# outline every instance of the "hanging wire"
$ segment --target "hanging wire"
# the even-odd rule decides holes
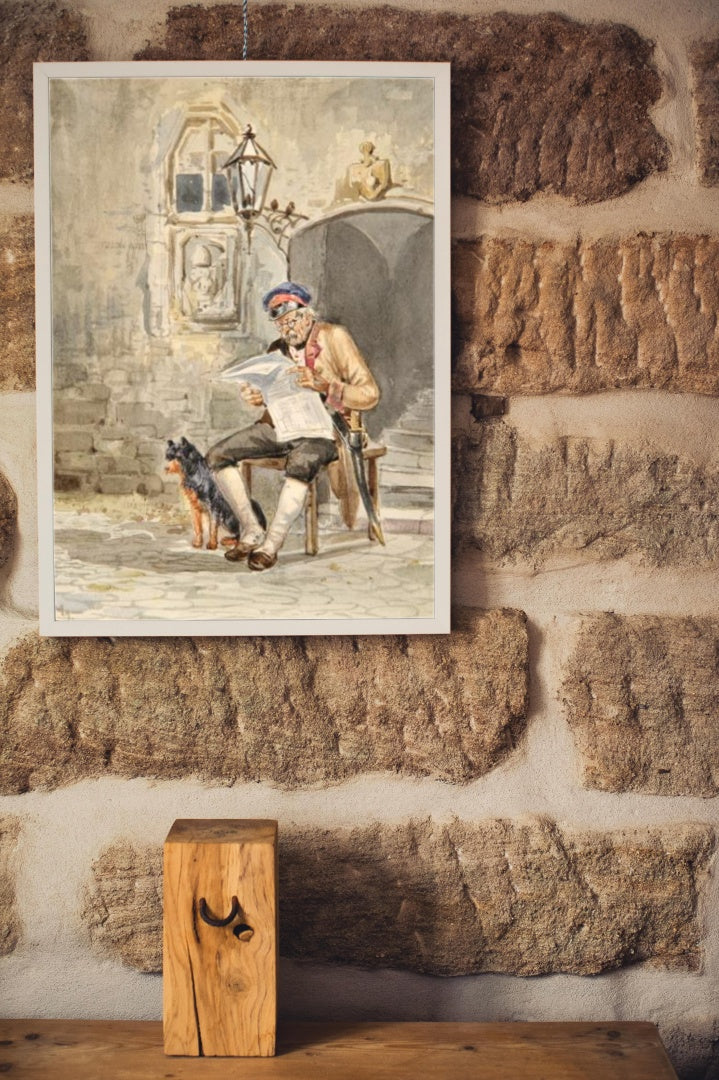
[[[248,44],[248,0],[243,0],[243,60],[247,60]]]

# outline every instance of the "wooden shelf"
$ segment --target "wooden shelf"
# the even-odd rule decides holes
[[[164,1056],[162,1048],[162,1025],[158,1022],[0,1020],[0,1074],[12,1080],[199,1080],[319,1080],[398,1080],[496,1080],[519,1076],[523,1080],[666,1080],[677,1080],[654,1026],[648,1023],[281,1023],[278,1030],[278,1056],[270,1059],[184,1058]]]

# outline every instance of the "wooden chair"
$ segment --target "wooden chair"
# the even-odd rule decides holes
[[[318,555],[319,549],[317,477],[310,483],[305,510],[305,554],[310,555]],[[379,459],[387,454],[387,447],[382,444],[370,442],[363,448],[363,458],[366,463],[368,486],[374,509],[379,511]],[[286,464],[286,456],[278,456],[244,460],[240,464],[241,472],[249,494],[252,495],[252,472],[254,468],[267,468],[283,471]],[[368,527],[368,537],[372,542],[375,538]]]

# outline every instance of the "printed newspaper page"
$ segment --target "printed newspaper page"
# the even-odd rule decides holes
[[[222,372],[220,377],[224,380],[249,383],[261,391],[276,431],[278,441],[285,442],[300,438],[333,438],[333,426],[331,418],[316,391],[298,385],[295,364],[279,352],[256,356],[233,364]]]

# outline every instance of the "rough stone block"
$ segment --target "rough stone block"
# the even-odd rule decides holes
[[[706,235],[644,235],[567,244],[495,237],[454,245],[453,274],[456,356],[454,388],[459,391],[505,394],[543,394],[557,391],[588,392],[627,387],[654,388],[712,394],[719,393],[719,238]]]
[[[62,472],[66,470],[71,473],[74,471],[80,471],[85,472],[96,470],[98,466],[98,456],[91,452],[71,451],[63,451],[55,453],[55,466],[58,471]]]
[[[531,975],[558,972],[590,974],[648,959],[657,966],[697,968],[700,960],[700,932],[696,917],[697,895],[713,845],[711,830],[700,827],[628,832],[570,832],[543,818],[515,822],[455,823],[433,827],[428,821],[393,828],[379,825],[344,835],[325,832],[307,835],[294,860],[285,855],[285,885],[281,892],[281,918],[284,922],[285,956],[310,955],[319,962],[340,961],[370,967],[408,967],[422,972],[446,975],[492,971]],[[306,919],[300,909],[303,894],[308,910]]]
[[[62,393],[58,395],[62,400],[73,400],[101,403],[106,403],[111,396],[111,390],[102,383],[85,382],[80,385],[65,389]]]
[[[91,884],[86,893],[83,917],[89,925],[92,937],[96,944],[129,966],[144,972],[162,971],[162,850],[144,846],[137,846],[123,841],[106,848],[93,864]]]
[[[476,425],[470,434],[455,440],[454,537],[459,547],[474,546],[495,562],[526,560],[538,567],[552,557],[582,553],[587,559],[606,560],[632,556],[646,565],[711,567],[719,565],[719,469],[715,466],[702,467],[644,444],[564,437],[535,444],[522,440],[508,424],[493,421]]]
[[[89,60],[83,18],[55,2],[27,4],[10,0],[3,3],[0,30],[0,179],[31,180],[33,172],[32,66],[34,62]]]
[[[120,403],[116,408],[118,420],[132,429],[134,436],[150,435],[164,437],[172,434],[174,424],[173,420],[154,409],[149,408],[146,404],[136,402]]]
[[[137,492],[142,495],[156,495],[163,493],[163,481],[157,476],[153,475],[143,476],[137,486]]]
[[[85,453],[93,450],[93,435],[88,429],[58,429],[53,432],[53,446],[56,454],[69,453]]]
[[[140,439],[137,444],[136,450],[138,458],[153,460],[164,461],[164,455],[167,442],[150,439]]]
[[[4,475],[0,472],[0,568],[6,563],[12,554],[15,541],[18,512],[17,497],[9,482]]]
[[[527,634],[523,612],[464,610],[456,611],[452,635],[410,637],[226,639],[20,639],[5,656],[0,673],[0,791],[17,792],[108,774],[168,778],[196,775],[207,781],[267,780],[288,787],[335,782],[363,773],[382,771],[464,782],[485,774],[507,756],[524,730],[527,700]]]
[[[568,718],[580,756],[586,785],[608,791],[639,791],[653,794],[715,796],[719,791],[719,733],[716,722],[719,711],[719,620],[603,614],[585,621],[568,665],[564,690]]]
[[[53,386],[55,390],[68,390],[88,379],[88,369],[87,365],[65,358],[59,354],[53,356]]]
[[[438,824],[428,820],[393,826],[379,824],[350,831],[311,830],[289,831],[280,823],[280,948],[283,956],[319,963],[348,964],[366,968],[402,968],[435,975],[466,975],[489,971],[531,975],[561,972],[591,974],[642,961],[664,968],[697,970],[701,961],[701,937],[697,909],[714,840],[710,828],[690,825],[647,830],[570,832],[543,818]],[[104,851],[94,865],[83,913],[97,947],[144,971],[158,971],[161,965],[161,851],[120,843]]]
[[[15,883],[15,856],[19,831],[19,822],[15,817],[0,817],[0,955],[7,955],[13,951],[17,944],[20,936],[20,922],[16,906]]]
[[[694,1019],[689,1015],[684,1015],[680,1021],[681,1027],[670,1027],[665,1023],[660,1025],[660,1032],[663,1044],[680,1080],[716,1080],[719,1076],[719,1062],[717,1058],[717,1047],[719,1043],[719,1023],[714,1017],[702,1012],[698,1018]]]
[[[487,16],[429,13],[381,6],[369,12],[310,5],[259,5],[253,14],[249,47],[251,59],[289,59],[419,61],[452,61],[453,180],[456,190],[494,203],[527,199],[539,192],[556,192],[580,202],[593,202],[621,194],[654,171],[666,168],[668,147],[650,121],[648,111],[662,93],[660,77],[651,64],[652,45],[627,26],[608,23],[581,24],[557,14],[531,15],[500,13]],[[242,56],[242,6],[220,4],[210,7],[187,5],[169,10],[164,42],[152,43],[137,59],[236,59]]]
[[[141,472],[141,464],[136,458],[125,455],[114,456],[112,455],[101,455],[99,454],[95,457],[102,460],[98,465],[98,471],[113,474],[123,474],[128,477],[139,476]]]
[[[138,475],[131,476],[123,475],[106,474],[99,477],[97,483],[97,487],[101,493],[111,495],[122,495],[134,493],[137,489],[139,481]]]
[[[700,181],[707,186],[716,186],[719,182],[719,37],[712,40],[697,42],[690,51],[694,77],[694,102],[697,125],[697,161]]]
[[[34,279],[34,236],[32,215],[21,215],[16,217],[0,216],[0,305],[2,328],[0,339],[0,392],[32,389],[35,384],[34,306],[35,302]],[[5,105],[0,95],[0,146],[2,146],[2,112]],[[4,80],[0,68],[0,86]]]
[[[86,401],[60,398],[56,397],[53,408],[53,416],[55,424],[71,426],[93,425],[103,422],[106,417],[106,404],[102,402]]]
[[[54,474],[54,491],[57,493],[69,493],[83,490],[84,486],[84,477],[78,474],[67,473],[56,471]]]
[[[162,443],[158,443],[152,452],[147,454],[142,455],[138,454],[137,459],[140,465],[143,474],[153,474],[164,469],[166,462],[164,451],[164,447]]]
[[[103,454],[107,454],[115,456],[121,456],[126,460],[130,460],[134,459],[136,455],[137,445],[136,441],[129,435],[122,437],[109,436],[102,433],[96,433],[93,437],[93,444],[95,451]]]
[[[130,375],[126,370],[119,368],[113,368],[103,374],[106,385],[115,389],[124,389],[130,384]]]

